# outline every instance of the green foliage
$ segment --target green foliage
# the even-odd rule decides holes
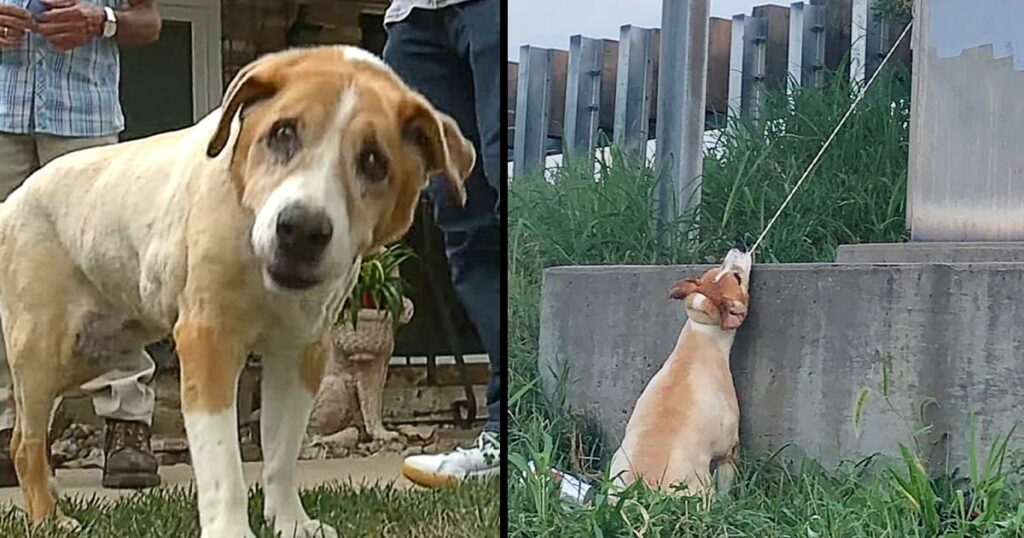
[[[881,75],[778,220],[757,252],[757,261],[832,261],[837,245],[867,242],[899,242],[905,240],[905,217],[909,108],[909,75],[901,65]],[[766,121],[737,123],[727,130],[705,160],[700,219],[703,257],[717,260],[739,236],[752,243],[795,184],[854,98],[856,89],[839,81],[822,90],[804,90],[791,98],[774,94],[765,104]]]
[[[902,27],[911,21],[913,14],[913,0],[876,0],[874,10],[877,16],[883,19]]]
[[[1024,537],[1024,489],[1021,460],[1010,461],[999,450],[1003,437],[991,447],[999,462],[985,480],[968,482],[955,471],[935,476],[927,472],[917,456],[904,446],[901,459],[885,460],[880,457],[844,463],[829,471],[812,460],[784,461],[778,454],[745,458],[736,484],[728,497],[716,500],[709,509],[701,509],[698,499],[665,495],[637,483],[613,497],[608,494],[611,485],[605,476],[593,479],[599,490],[592,502],[584,506],[560,500],[555,483],[548,477],[544,448],[516,456],[510,467],[510,537],[546,536],[551,537],[606,536],[691,537],[718,536],[762,538],[817,537],[867,538],[886,537]],[[523,473],[515,462],[532,458],[541,474]],[[541,444],[556,445],[553,440]]]
[[[399,319],[404,307],[403,301],[405,284],[399,273],[399,266],[415,254],[407,247],[399,243],[388,247],[381,252],[369,255],[363,258],[356,284],[342,312],[342,321],[351,323],[353,328],[357,328],[359,308],[369,308],[387,311],[393,321]]]

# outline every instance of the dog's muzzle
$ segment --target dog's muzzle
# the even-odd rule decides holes
[[[277,218],[275,232],[277,246],[274,255],[274,260],[268,267],[269,274],[276,283],[287,289],[306,289],[320,283],[320,263],[333,236],[333,225],[328,215],[323,210],[310,208],[300,204],[292,204],[282,209]]]

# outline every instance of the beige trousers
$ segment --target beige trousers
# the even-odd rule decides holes
[[[105,418],[140,422],[151,424],[156,394],[148,384],[155,372],[155,364],[149,355],[143,350],[138,359],[129,369],[120,369],[106,373],[81,385],[81,390],[91,395],[97,415]],[[24,135],[0,133],[0,199],[4,199],[21,185],[26,178],[43,165],[60,156],[80,149],[116,143],[117,135],[91,138],[70,138],[44,134]],[[0,417],[0,430],[9,429],[14,425],[15,410],[11,380],[6,351],[0,331]]]

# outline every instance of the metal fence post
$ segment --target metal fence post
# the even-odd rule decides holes
[[[551,107],[551,82],[552,50],[525,45],[520,48],[520,60],[516,108],[516,128],[514,133],[513,164],[513,172],[516,177],[522,177],[528,173],[543,169],[546,155],[549,114]]]
[[[797,87],[821,87],[824,82],[824,70],[826,66],[826,56],[825,25],[827,10],[834,7],[825,0],[809,0],[805,2],[796,2],[790,5],[789,47],[788,51],[789,65],[788,89],[791,94]]]
[[[710,17],[708,27],[705,105],[707,115],[705,127],[709,129],[723,126],[729,103],[728,89],[730,73],[731,35],[732,22],[728,19]]]
[[[1024,7],[1018,0],[957,1],[921,0],[914,3],[914,23],[912,38],[914,46],[907,195],[907,210],[911,241],[1024,241],[1024,137],[1020,136],[1020,118],[1024,117],[1023,51],[1013,48],[1021,33],[1020,23]]]
[[[517,98],[519,66],[518,62],[507,62],[507,90],[506,113],[507,123],[506,156],[511,155],[514,147],[515,133],[515,110],[518,102]],[[511,160],[506,157],[506,161]]]
[[[851,38],[851,51],[850,76],[852,81],[865,82],[870,75],[869,63],[873,52],[877,52],[877,25],[873,24],[873,16],[874,0],[854,0],[852,7]]]
[[[901,27],[877,16],[875,12],[876,0],[852,0],[852,8],[850,66],[851,79],[862,83],[872,76],[885,54],[902,31]],[[909,44],[905,41],[895,53],[893,60],[907,61],[909,57]]]
[[[787,93],[791,95],[803,84],[803,56],[805,32],[805,2],[795,2],[790,5],[790,21],[789,32]]]
[[[731,26],[728,93],[728,118],[736,118],[742,116],[743,95],[742,97],[744,75],[743,64],[746,24],[746,16],[743,14],[733,15]]]
[[[750,16],[745,19],[743,51],[743,74],[740,113],[741,117],[758,117],[760,107],[766,74],[766,65],[765,50],[767,26],[766,22],[762,17]]]
[[[649,138],[652,96],[654,85],[653,42],[654,30],[628,25],[621,26],[616,88],[614,123],[614,142],[623,150],[635,158],[642,159],[646,157],[646,144]]]
[[[767,91],[785,90],[788,71],[787,65],[788,61],[789,8],[772,5],[764,5],[754,7],[751,17],[745,19],[743,63],[743,76],[741,102],[741,116],[759,117]]]
[[[696,206],[700,198],[700,178],[702,171],[706,92],[709,23],[709,0],[663,0],[659,64],[656,136],[656,168],[659,172],[656,194],[656,228],[664,241],[666,227]]]
[[[602,88],[601,70],[604,62],[604,40],[575,35],[570,38],[564,126],[564,150],[567,157],[592,157],[596,148]]]

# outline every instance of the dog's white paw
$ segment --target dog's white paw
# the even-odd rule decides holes
[[[338,533],[334,528],[317,520],[308,520],[303,523],[298,523],[284,524],[275,522],[275,530],[281,538],[338,538]]]

